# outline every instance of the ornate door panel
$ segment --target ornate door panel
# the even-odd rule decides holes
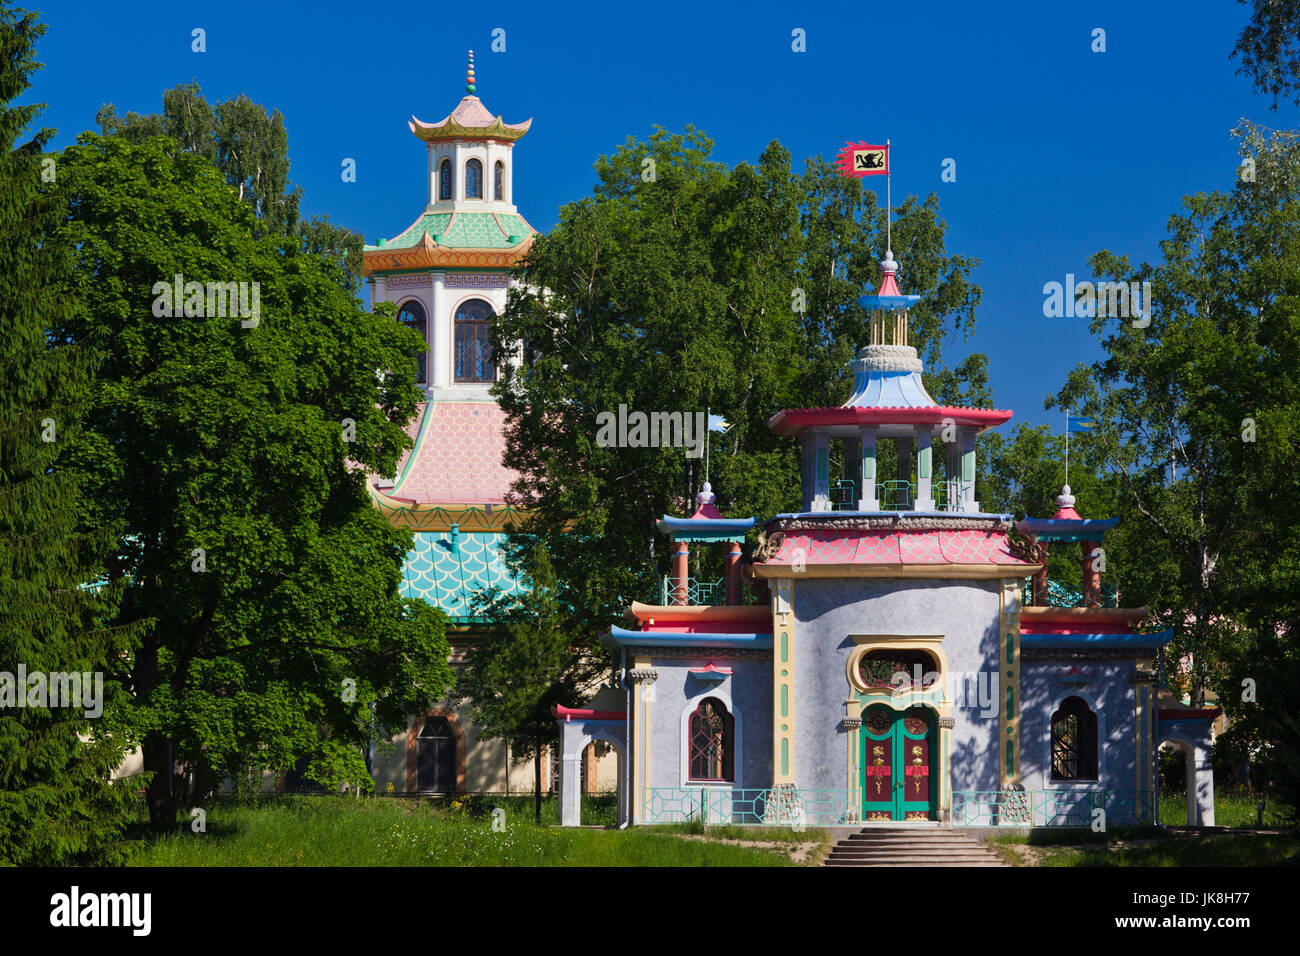
[[[862,817],[864,821],[924,820],[932,819],[934,806],[934,723],[930,712],[922,708],[913,708],[901,714],[886,707],[872,707],[865,712],[862,725],[863,746],[861,783],[863,798]]]

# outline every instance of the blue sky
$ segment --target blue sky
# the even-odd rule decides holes
[[[721,161],[755,160],[769,140],[779,139],[800,163],[810,155],[832,156],[848,140],[894,143],[894,199],[937,192],[951,249],[982,260],[974,277],[985,293],[972,339],[946,348],[952,360],[971,350],[988,353],[997,406],[1016,410],[1016,421],[1064,423],[1041,405],[1073,365],[1101,357],[1085,319],[1043,317],[1043,283],[1088,275],[1086,258],[1102,248],[1154,262],[1169,219],[1186,193],[1231,188],[1238,160],[1229,132],[1242,116],[1279,129],[1300,126],[1294,105],[1272,112],[1228,57],[1249,11],[1231,0],[988,5],[965,2],[890,5],[773,3],[724,4],[486,3],[361,4],[336,2],[103,3],[30,1],[50,27],[38,53],[45,65],[29,98],[49,104],[42,123],[58,128],[57,147],[71,142],[109,101],[120,111],[156,112],[164,90],[195,79],[211,102],[241,93],[286,115],[293,181],[305,188],[304,211],[363,232],[368,242],[397,235],[425,204],[425,149],[406,129],[410,115],[436,122],[464,96],[465,50],[474,48],[479,97],[508,123],[534,117],[533,128],[516,148],[515,198],[521,212],[540,231],[551,229],[563,204],[590,194],[595,158],[658,124],[677,131],[689,122],[709,133]],[[191,52],[191,29],[206,30],[207,53]],[[344,157],[357,160],[358,182],[341,182]],[[956,159],[957,182],[940,181],[944,159]],[[493,29],[505,29],[506,52],[490,52]],[[1106,53],[1091,52],[1093,29],[1105,29]],[[805,30],[807,53],[791,51],[793,29]]]

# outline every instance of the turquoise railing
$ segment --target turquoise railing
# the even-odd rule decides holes
[[[913,492],[913,484],[909,481],[896,480],[880,482],[878,486],[879,490],[879,498],[882,510],[908,510],[912,508],[914,499]]]
[[[856,511],[858,506],[858,498],[857,483],[848,479],[844,479],[833,482],[830,488],[830,501],[832,510]]]
[[[1154,825],[1155,794],[1148,790],[1098,790],[953,791],[952,816],[954,827],[1092,827],[1096,809],[1105,810],[1105,827]]]
[[[651,824],[699,821],[712,825],[790,826],[801,825],[814,827],[841,825],[849,820],[848,790],[816,789],[734,789],[729,787],[701,785],[687,788],[648,788],[644,790],[643,822]]]
[[[665,606],[670,605],[719,605],[725,603],[725,579],[720,579],[712,582],[700,581],[693,578],[687,578],[686,601],[680,600],[674,578],[664,575],[656,592],[649,603]]]
[[[1050,579],[1047,583],[1047,600],[1045,606],[1067,608],[1083,607],[1082,590]],[[1117,608],[1118,597],[1116,584],[1111,583],[1103,583],[1101,590],[1101,607]],[[1033,593],[1032,580],[1030,578],[1024,591],[1027,604],[1033,605]]]

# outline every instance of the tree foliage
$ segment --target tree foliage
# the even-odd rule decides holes
[[[1294,96],[1296,105],[1300,105],[1300,4],[1294,0],[1249,0],[1253,5],[1251,20],[1242,31],[1232,52],[1232,57],[1240,59],[1241,65],[1237,72],[1251,76],[1255,89],[1273,96],[1272,110],[1276,110],[1279,98]],[[1248,0],[1237,0],[1245,5]]]
[[[58,167],[68,195],[67,215],[55,235],[65,251],[66,290],[81,306],[57,326],[57,338],[91,347],[104,356],[84,437],[62,459],[83,476],[92,495],[82,513],[86,524],[112,523],[123,531],[108,561],[109,580],[130,582],[113,616],[117,623],[154,622],[131,656],[109,662],[112,679],[131,692],[132,706],[116,715],[123,732],[143,741],[152,821],[158,829],[171,825],[179,800],[203,798],[223,775],[291,767],[301,754],[315,757],[310,776],[327,785],[368,780],[361,744],[405,724],[405,714],[441,697],[450,682],[441,614],[429,605],[399,598],[402,562],[412,543],[410,532],[392,527],[371,506],[363,471],[390,473],[409,440],[403,428],[415,411],[414,335],[387,316],[365,312],[341,263],[290,237],[260,227],[254,210],[207,159],[162,136],[143,140],[86,133],[64,152]],[[258,284],[259,315],[225,314],[201,294],[169,318],[158,302],[178,274],[186,281]],[[173,781],[173,760],[190,771]]]

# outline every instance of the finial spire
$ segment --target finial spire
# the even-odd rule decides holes
[[[474,55],[472,49],[468,51],[467,90],[468,94],[474,94],[476,90],[474,68]]]

